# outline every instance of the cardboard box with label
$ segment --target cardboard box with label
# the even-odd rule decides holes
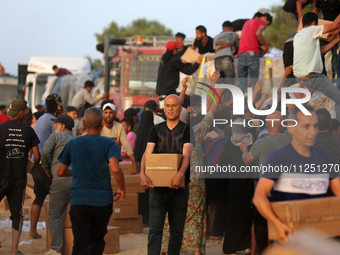
[[[183,156],[180,154],[160,154],[146,154],[146,159],[145,163],[146,167],[145,169],[145,173],[150,179],[152,183],[155,187],[169,187],[170,182],[172,178],[176,175],[180,166]],[[185,183],[185,178],[182,179],[181,187],[184,187]]]
[[[123,219],[134,218],[138,218],[138,194],[136,193],[132,193],[130,194],[126,194],[125,199],[121,202],[116,202],[116,200],[113,204],[113,214],[112,214],[115,219]]]
[[[340,197],[329,197],[325,198],[309,199],[278,202],[271,203],[272,209],[279,219],[290,227],[293,231],[308,227],[313,228],[324,233],[328,237],[340,236]],[[269,240],[277,240],[277,234],[273,225],[268,222],[268,236]]]

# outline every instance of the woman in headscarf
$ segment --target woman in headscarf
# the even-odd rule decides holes
[[[225,228],[225,232],[223,244],[223,252],[226,254],[240,253],[247,254],[251,254],[251,238],[252,216],[252,209],[251,202],[254,188],[253,185],[252,173],[242,173],[238,172],[234,174],[229,174],[223,178],[226,178],[226,192],[225,197],[227,204],[227,214]],[[246,166],[242,159],[242,153],[240,150],[240,145],[242,142],[246,142],[249,150],[253,142],[253,138],[246,125],[247,121],[243,118],[234,119],[232,126],[232,137],[226,142],[223,153],[218,164],[221,166],[230,166],[239,171],[241,166]]]
[[[144,110],[142,113],[141,117],[139,130],[137,136],[135,148],[134,153],[137,161],[140,165],[142,157],[146,148],[148,135],[149,132],[154,125],[153,118],[153,114],[152,112],[148,110]],[[149,189],[145,189],[145,193],[138,193],[138,202],[139,204],[138,209],[138,213],[143,216],[143,224],[148,224],[149,216]]]

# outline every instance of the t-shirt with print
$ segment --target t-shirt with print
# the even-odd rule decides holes
[[[321,56],[320,47],[319,37],[323,34],[323,25],[321,26],[311,26],[304,28],[297,33],[294,38],[293,45],[294,49],[293,66],[293,72],[296,77],[301,78],[306,76],[311,73],[322,73],[323,69],[323,64]]]
[[[246,52],[252,52],[259,53],[259,44],[258,40],[256,36],[256,33],[259,27],[264,26],[262,27],[266,28],[266,23],[263,21],[259,19],[253,19],[246,21],[246,22],[243,27],[242,31],[242,35],[240,41],[240,47],[238,52],[238,56],[243,53]]]
[[[119,148],[115,141],[111,139],[97,135],[85,135],[70,140],[65,147],[57,159],[63,164],[68,165],[72,164],[72,174],[73,178],[71,188],[71,205],[105,206],[113,202],[113,193],[111,185],[111,178],[109,166],[109,159],[114,157],[121,161],[121,156]]]
[[[27,174],[28,153],[30,149],[38,145],[39,144],[39,140],[35,132],[31,127],[19,120],[10,120],[0,125],[0,178],[26,178]]]
[[[194,146],[194,132],[190,126],[180,121],[172,130],[169,129],[166,121],[154,126],[153,126],[149,133],[147,142],[156,143],[153,153],[170,153],[183,154],[183,145],[186,143],[192,143]],[[190,164],[185,173],[185,183],[188,184],[190,180]]]
[[[218,35],[214,37],[214,43],[213,45],[216,52],[215,57],[216,58],[223,56],[228,56],[232,57],[234,56],[233,51],[232,49],[235,47],[239,47],[239,38],[237,33],[230,31],[226,32],[222,32]],[[216,41],[217,42],[220,41],[228,43],[234,43],[234,47],[227,47],[221,50],[217,51],[221,46],[222,45],[216,45]]]
[[[263,173],[262,178],[274,179],[275,183],[271,193],[272,197],[272,201],[281,201],[303,199],[324,197],[326,195],[330,179],[337,177],[337,174],[332,166],[333,162],[328,152],[320,148],[314,146],[310,148],[311,153],[311,157],[305,157],[299,154],[290,143],[283,147],[272,152],[268,157],[264,165],[269,169],[269,167],[276,167],[277,171],[267,171]],[[285,171],[278,169],[282,166],[285,166]]]

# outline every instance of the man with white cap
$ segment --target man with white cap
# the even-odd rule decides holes
[[[139,172],[136,160],[132,149],[123,126],[119,123],[115,121],[114,120],[114,119],[116,115],[116,108],[114,104],[110,103],[105,103],[102,108],[104,120],[104,125],[100,133],[101,136],[107,137],[112,139],[115,140],[119,147],[123,146],[125,150],[133,165],[133,170],[132,174],[136,174]]]
[[[18,249],[18,245],[22,228],[23,222],[22,206],[25,198],[25,191],[27,179],[27,173],[28,153],[31,147],[34,155],[34,165],[37,166],[40,160],[40,154],[38,148],[39,140],[33,129],[29,126],[23,123],[27,102],[21,99],[16,99],[10,104],[10,108],[7,114],[12,119],[0,125],[0,197],[0,201],[6,196],[8,201],[11,214],[12,226],[12,255],[23,254]]]

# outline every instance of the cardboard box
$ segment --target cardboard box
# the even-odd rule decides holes
[[[112,215],[111,217],[108,226],[114,226],[119,227],[119,234],[121,235],[131,233],[142,233],[143,231],[143,220],[142,215],[139,215],[137,219],[115,219]]]
[[[138,218],[138,194],[136,193],[132,193],[130,194],[126,194],[124,201],[120,202],[114,202],[113,205],[113,216],[115,219]]]
[[[328,237],[340,236],[340,197],[329,197],[325,198],[311,199],[277,202],[271,203],[273,210],[280,220],[285,223],[294,231],[308,227],[313,228],[324,233]],[[268,221],[268,236],[269,240],[277,240],[277,234],[274,227]]]
[[[331,21],[320,19],[318,19],[318,24],[319,26],[322,25],[328,24],[333,22]],[[328,37],[329,33],[327,33],[322,35],[321,34],[320,39],[325,40],[327,40],[327,35]],[[303,28],[302,21],[301,21],[298,27],[297,32],[298,32]]]
[[[132,162],[120,162],[119,165],[124,175],[131,175],[131,174],[133,170],[133,166]],[[138,171],[140,167],[139,164],[140,163],[137,163]],[[112,171],[110,171],[111,173],[112,175]]]
[[[194,50],[190,47],[189,46],[183,55],[182,54],[181,60],[185,63],[189,63],[196,62],[198,59],[200,55],[199,53]]]
[[[115,227],[109,226],[108,225],[107,230],[108,231],[104,238],[106,245],[105,244],[104,254],[112,254],[119,253],[119,227]]]
[[[145,191],[145,189],[141,186],[140,181],[140,176],[138,175],[126,175],[124,176],[125,182],[126,193],[144,193]],[[119,189],[118,185],[114,177],[112,175],[111,179],[112,189],[113,187],[113,192],[114,192]]]
[[[146,164],[145,173],[150,179],[152,183],[155,187],[168,187],[171,180],[177,173],[180,166],[183,155],[179,154],[156,154],[146,154]],[[185,178],[182,179],[181,187],[184,187]]]

